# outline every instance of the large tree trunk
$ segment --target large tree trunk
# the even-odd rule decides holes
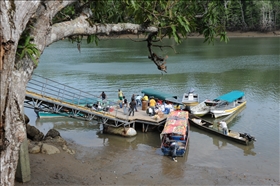
[[[14,180],[18,157],[18,152],[21,142],[25,139],[24,114],[23,105],[25,97],[25,87],[31,75],[33,65],[25,65],[26,69],[16,70],[14,67],[17,47],[20,36],[25,28],[27,23],[36,10],[39,3],[38,1],[30,1],[30,3],[26,3],[25,1],[0,1],[0,51],[0,83],[1,87],[0,92],[0,128],[1,140],[0,145],[2,146],[0,154],[1,168],[1,175],[0,179],[1,185],[14,185]]]
[[[16,58],[16,53],[19,40],[29,21],[32,20],[32,29],[29,34],[34,39],[33,42],[38,50],[42,53],[46,46],[65,37],[74,35],[109,34],[112,32],[129,32],[133,33],[146,32],[158,32],[157,27],[152,27],[144,28],[139,25],[127,23],[119,24],[102,24],[90,25],[86,19],[89,15],[84,13],[79,17],[73,20],[66,22],[52,25],[52,20],[56,13],[65,7],[78,0],[46,1],[19,1],[15,0],[5,1],[0,1],[0,83],[1,87],[0,92],[0,157],[1,168],[0,185],[14,185],[15,172],[17,165],[18,157],[18,153],[20,145],[26,136],[24,124],[24,109],[25,89],[33,71],[36,66],[34,62],[26,56],[22,59]]]

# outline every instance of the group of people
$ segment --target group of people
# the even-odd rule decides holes
[[[126,114],[128,113],[129,117],[130,115],[134,116],[134,112],[138,112],[137,107],[137,105],[140,105],[141,101],[140,102],[141,96],[139,98],[139,95],[135,96],[135,94],[133,94],[129,103],[128,102],[127,98],[126,98],[123,93],[119,88],[118,92],[118,96],[120,104],[120,107],[122,107],[125,115]]]
[[[158,113],[161,112],[164,114],[168,114],[173,111],[176,110],[181,110],[181,109],[180,105],[176,105],[175,108],[171,102],[166,102],[153,97],[152,95],[149,100],[148,98],[148,105],[149,107],[147,111],[147,114],[149,114],[149,116],[153,116]]]
[[[131,97],[131,99],[129,102],[127,99],[124,95],[121,89],[118,89],[118,94],[119,104],[120,108],[123,108],[124,114],[126,114],[134,116],[134,112],[135,112],[139,111],[137,109],[138,106],[142,106],[142,101],[146,101],[146,104],[148,104],[148,108],[147,111],[146,111],[149,116],[153,116],[158,113],[161,112],[164,114],[169,114],[170,111],[181,109],[180,106],[180,105],[173,106],[172,103],[163,101],[153,97],[153,96],[148,97],[147,95],[142,96],[133,94]],[[107,96],[105,92],[103,90],[99,97],[101,97],[102,101],[103,102],[107,100]]]

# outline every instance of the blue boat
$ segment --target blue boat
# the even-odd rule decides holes
[[[184,111],[176,110],[178,111],[172,111],[168,116],[163,130],[160,135],[161,141],[161,151],[162,151],[164,155],[169,156],[177,157],[178,156],[184,156],[188,143],[190,130],[190,126],[188,120],[188,112]]]

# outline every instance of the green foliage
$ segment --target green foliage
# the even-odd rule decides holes
[[[27,56],[33,61],[36,66],[38,65],[38,60],[40,55],[40,51],[37,49],[35,44],[31,43],[33,38],[30,37],[30,35],[28,35],[25,33],[24,33],[19,41],[17,49],[17,57],[18,55],[19,59],[23,59],[26,55]]]
[[[88,7],[92,10],[93,14],[88,20],[89,24],[123,23],[132,22],[130,23],[140,24],[144,27],[154,26],[158,28],[158,32],[157,37],[160,38],[167,36],[174,39],[177,43],[181,42],[183,38],[187,37],[190,33],[197,32],[204,35],[205,39],[205,42],[211,43],[215,42],[215,38],[219,37],[221,41],[227,42],[226,30],[235,30],[256,29],[261,20],[260,8],[265,8],[273,11],[275,19],[279,19],[279,0],[267,0],[263,1],[255,0],[209,0],[207,1],[195,0],[112,0],[108,1],[98,0],[79,0],[77,3],[67,7],[57,14],[53,23],[73,19],[78,16],[82,8]],[[99,41],[93,36],[89,36],[87,39],[88,42],[94,42]],[[276,23],[280,22],[275,20]]]
[[[87,36],[87,42],[88,44],[91,43],[95,42],[96,45],[98,45],[99,39],[96,35],[91,35]]]

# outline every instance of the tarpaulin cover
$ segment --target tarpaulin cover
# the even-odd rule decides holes
[[[141,92],[149,96],[149,97],[152,96],[161,100],[166,100],[168,98],[173,98],[177,99],[177,96],[172,94],[166,93],[150,88],[146,89],[143,89]]]
[[[230,103],[240,98],[242,98],[245,94],[245,93],[241,91],[236,90],[231,92],[230,92],[219,97],[214,100],[215,102],[215,100],[226,101]]]
[[[180,135],[185,135],[186,133],[188,122],[188,112],[182,111],[172,111],[168,116],[163,130],[161,134],[168,134],[174,133]]]

